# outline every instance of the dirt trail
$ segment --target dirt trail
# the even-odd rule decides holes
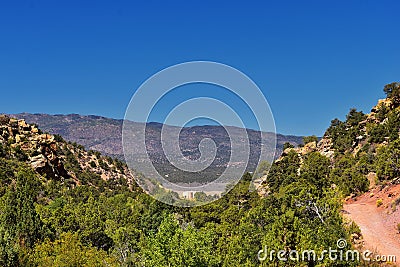
[[[400,211],[399,206],[394,213],[391,209],[392,198],[387,196],[393,196],[393,191],[397,191],[398,188],[394,189],[389,190],[380,191],[372,195],[368,193],[358,198],[358,201],[351,200],[343,206],[345,216],[351,219],[360,227],[364,242],[364,248],[372,251],[376,251],[380,255],[396,255],[397,266],[400,266],[400,234],[398,234],[396,227],[398,222],[400,224]],[[380,207],[377,207],[376,202],[377,199],[382,199],[384,204]]]

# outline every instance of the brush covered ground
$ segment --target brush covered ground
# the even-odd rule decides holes
[[[371,242],[363,220],[385,226],[380,228],[372,227],[371,233],[380,233],[382,240],[393,233],[392,225],[396,223],[398,210],[397,196],[400,173],[400,84],[394,83],[384,87],[387,97],[367,114],[351,109],[345,121],[334,119],[322,139],[307,138],[308,143],[297,148],[287,143],[281,157],[273,163],[269,173],[261,165],[257,171],[263,177],[257,181],[257,190],[249,190],[252,177],[248,174],[224,197],[207,205],[190,208],[180,208],[160,203],[147,195],[135,183],[136,173],[130,173],[122,162],[93,151],[86,151],[83,146],[65,141],[60,137],[42,133],[36,126],[2,116],[0,123],[0,266],[7,266],[378,266],[382,263],[309,258],[282,261],[277,256],[259,260],[259,251],[265,249],[286,252],[280,256],[288,257],[291,251],[314,250],[318,256],[326,249],[336,247],[339,239],[347,240],[346,250],[362,245],[362,235],[366,246]],[[354,214],[356,223],[349,222],[348,214]],[[343,217],[343,202],[348,201],[344,208],[349,213]],[[200,193],[193,201],[203,201]],[[385,248],[377,243],[378,252]],[[363,214],[358,221],[356,211]],[[370,202],[375,204],[372,214]]]

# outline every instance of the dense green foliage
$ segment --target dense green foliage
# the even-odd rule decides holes
[[[319,250],[323,247],[334,246],[337,239],[347,236],[340,214],[340,191],[331,188],[327,181],[329,174],[329,161],[324,157],[316,153],[308,156],[299,174],[297,173],[298,159],[296,155],[291,155],[281,163],[273,166],[275,175],[269,175],[271,182],[276,176],[275,186],[270,195],[265,198],[260,198],[257,193],[249,191],[250,175],[246,175],[225,197],[207,205],[193,208],[177,208],[163,204],[138,191],[131,191],[123,186],[116,187],[111,191],[88,185],[83,185],[72,188],[60,181],[42,179],[26,165],[15,160],[0,159],[1,192],[0,251],[1,266],[211,266],[268,266],[272,263],[268,260],[260,262],[257,257],[257,252],[265,246],[278,249],[299,249],[303,247]],[[288,266],[283,262],[276,262],[276,266]],[[286,173],[292,179],[282,179]],[[327,261],[327,266],[335,264]],[[308,265],[313,266],[312,260]]]
[[[396,105],[400,104],[400,83],[396,82],[395,82],[388,84],[384,86],[384,92],[386,93],[387,97],[393,100],[393,101]]]
[[[332,142],[333,146],[337,151],[334,162],[335,167],[331,173],[332,179],[341,189],[346,196],[352,193],[358,194],[367,191],[369,183],[365,177],[368,173],[372,172],[377,174],[378,182],[400,178],[400,166],[399,162],[400,154],[400,84],[395,82],[385,86],[384,91],[387,95],[387,99],[380,101],[373,111],[368,117],[361,112],[351,109],[344,122],[334,119],[325,134]]]
[[[361,135],[362,131],[362,127],[359,123],[365,119],[365,115],[360,111],[359,113],[355,108],[351,109],[346,117],[346,121],[344,123],[338,119],[331,120],[331,124],[324,135],[331,138],[333,143],[334,148],[340,152],[344,152],[352,148],[353,148],[356,138]]]
[[[392,142],[390,142],[387,146],[383,146],[378,149],[376,159],[376,171],[379,179],[384,180],[392,179],[400,177],[400,140],[396,140]]]
[[[38,196],[41,185],[35,173],[26,166],[21,165],[14,161],[0,159],[0,177],[2,186],[0,200],[0,262],[2,266],[12,266],[18,259],[23,251],[33,248],[35,242],[42,240],[45,233],[42,222],[35,209],[35,202]]]
[[[294,145],[288,142],[285,142],[283,146],[283,150],[285,150],[289,148],[294,148]]]
[[[365,175],[375,171],[380,182],[400,177],[400,112],[394,107],[380,105],[377,109],[372,119],[352,108],[343,122],[335,118],[325,135],[332,143],[336,153],[329,158],[318,152],[299,153],[291,144],[285,144],[286,155],[273,163],[269,172],[265,172],[269,163],[263,163],[256,171],[256,175],[266,177],[265,194],[261,198],[256,191],[249,190],[252,178],[249,173],[223,197],[206,205],[190,208],[173,207],[154,200],[136,186],[130,184],[122,177],[114,177],[106,181],[97,173],[82,169],[78,161],[80,156],[63,146],[57,152],[65,158],[65,167],[76,174],[80,185],[74,185],[66,179],[49,179],[38,174],[23,162],[27,156],[21,149],[4,144],[0,146],[0,266],[7,266],[227,266],[359,266],[357,262],[332,261],[327,257],[319,261],[311,257],[306,259],[282,261],[275,257],[270,258],[267,250],[283,250],[286,257],[293,251],[313,250],[319,255],[324,249],[336,248],[336,241],[344,237],[350,245],[349,236],[361,230],[353,224],[346,226],[340,213],[344,196],[364,193],[370,184]],[[90,151],[99,164],[92,159],[87,164],[93,168],[115,168],[123,172],[125,164],[120,161],[102,157],[98,152]],[[159,193],[165,201],[174,202],[178,196],[161,189]],[[385,88],[390,98],[398,96],[398,84]],[[199,192],[193,197],[199,202],[211,200],[209,195]],[[304,138],[304,143],[319,141],[315,136]],[[70,144],[78,150],[83,149],[78,144]],[[266,258],[259,260],[259,256],[265,254]],[[61,137],[56,137],[60,142],[64,142]]]
[[[352,193],[359,194],[364,192],[368,190],[369,183],[365,176],[361,171],[357,159],[350,154],[347,153],[343,155],[337,156],[335,163],[335,168],[332,169],[331,174],[331,179],[335,184],[339,186],[341,190],[345,195],[349,195]]]

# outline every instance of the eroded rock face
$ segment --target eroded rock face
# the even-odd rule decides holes
[[[54,139],[54,136],[47,134],[40,134],[40,132],[36,126],[28,124],[23,120],[17,120],[4,115],[0,115],[0,143],[7,145],[11,148],[9,152],[9,156],[14,156],[19,153],[27,157],[27,162],[40,174],[52,179],[63,179],[71,177],[65,169],[61,159],[57,156],[57,144]]]
[[[31,165],[33,169],[45,178],[65,182],[71,186],[76,186],[82,184],[82,176],[97,174],[104,180],[116,180],[117,185],[121,179],[126,179],[128,185],[132,188],[136,186],[132,172],[128,169],[127,165],[120,161],[107,157],[93,151],[87,151],[81,146],[77,144],[69,143],[51,134],[42,133],[35,124],[28,124],[23,120],[19,120],[0,114],[0,157],[13,158],[23,161]],[[83,177],[85,183],[90,183],[92,182]]]
[[[317,146],[317,142],[314,141],[306,144],[302,147],[290,148],[285,149],[282,154],[282,157],[287,155],[291,152],[289,151],[294,151],[300,155],[302,156],[312,152],[319,151],[319,147]]]
[[[302,146],[301,153],[303,155],[305,155],[312,152],[317,151],[317,142],[312,142],[305,144],[303,148]]]
[[[327,138],[322,138],[317,145],[317,150],[323,155],[331,159],[332,160],[334,156],[335,150],[333,149],[333,145],[331,139]]]

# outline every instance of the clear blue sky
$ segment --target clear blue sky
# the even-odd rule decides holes
[[[129,100],[137,87],[152,74],[170,65],[193,60],[209,60],[228,64],[242,71],[251,77],[263,91],[267,98],[274,114],[278,133],[305,135],[314,134],[321,135],[334,117],[343,119],[349,108],[355,107],[366,112],[383,96],[382,88],[384,84],[400,80],[400,22],[399,17],[400,1],[365,1],[261,1],[257,2],[219,1],[0,1],[0,85],[1,99],[0,112],[7,113],[31,112],[36,113],[73,113],[102,115],[107,117],[122,118]]]

